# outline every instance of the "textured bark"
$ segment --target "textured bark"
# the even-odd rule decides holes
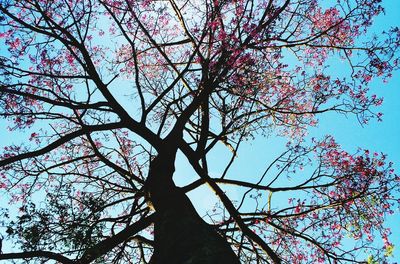
[[[213,263],[217,264],[224,263],[231,264],[240,263],[237,257],[225,239],[220,236],[212,226],[207,224],[197,213],[195,209],[186,195],[182,190],[174,185],[172,178],[175,169],[174,166],[176,151],[171,150],[164,153],[160,153],[151,163],[148,179],[146,183],[149,199],[157,213],[154,226],[155,238],[154,253],[150,263],[155,264],[198,264]]]

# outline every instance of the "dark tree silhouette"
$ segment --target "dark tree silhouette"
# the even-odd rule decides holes
[[[0,162],[0,188],[3,196],[11,202],[10,208],[19,208],[19,213],[1,212],[2,220],[7,227],[5,241],[14,243],[19,251],[8,252],[4,248],[0,260],[25,260],[35,262],[82,263],[328,263],[359,262],[382,263],[394,248],[388,240],[389,231],[384,225],[384,218],[397,203],[395,195],[400,183],[385,155],[362,150],[352,154],[342,150],[332,137],[308,140],[303,137],[308,127],[317,125],[318,115],[328,112],[355,114],[362,123],[382,115],[372,110],[383,101],[367,91],[372,78],[389,78],[398,67],[397,51],[400,43],[399,28],[388,29],[380,38],[366,37],[373,18],[383,12],[379,0],[342,0],[329,2],[312,0],[212,0],[161,1],[105,0],[0,0],[0,115],[7,124],[10,137],[22,130],[28,136],[22,144],[8,144],[2,151]],[[240,154],[239,146],[257,135],[276,135],[289,138],[291,142],[283,153],[273,153],[276,157],[261,177],[237,177],[230,169]],[[221,202],[205,220],[199,215],[186,194],[206,183]],[[181,153],[197,175],[197,180],[179,188],[174,180],[177,153]],[[224,146],[231,157],[220,177],[211,177],[209,159],[217,146]],[[243,194],[241,201],[232,201],[223,189],[225,185],[233,185]],[[341,71],[335,70],[335,61],[341,61]],[[384,244],[378,244],[374,238],[383,238]]]

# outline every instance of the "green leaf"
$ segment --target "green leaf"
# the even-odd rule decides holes
[[[385,254],[383,254],[387,257],[389,257],[393,256],[394,246],[395,245],[388,245],[385,250]]]
[[[370,255],[367,260],[367,264],[380,264],[378,262],[374,260],[373,256]]]

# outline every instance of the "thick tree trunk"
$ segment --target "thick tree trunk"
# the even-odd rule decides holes
[[[175,169],[174,166],[176,151],[170,150],[164,153],[161,153],[151,162],[149,174],[146,184],[148,194],[153,206],[156,211],[156,218],[154,226],[155,243],[153,256],[151,260],[152,264],[213,264],[229,263],[230,264],[240,263],[237,257],[232,250],[226,240],[222,238],[219,234],[198,215],[195,209],[186,195],[182,190],[174,185],[172,178]]]

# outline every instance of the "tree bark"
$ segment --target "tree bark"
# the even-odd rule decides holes
[[[240,263],[237,257],[226,240],[210,225],[205,222],[198,214],[189,199],[181,188],[175,186],[172,177],[175,170],[174,164],[176,155],[176,149],[170,149],[159,154],[151,163],[148,178],[146,182],[147,195],[156,212],[156,216],[154,224],[154,252],[151,261],[152,264],[216,264],[227,263],[231,264]]]

